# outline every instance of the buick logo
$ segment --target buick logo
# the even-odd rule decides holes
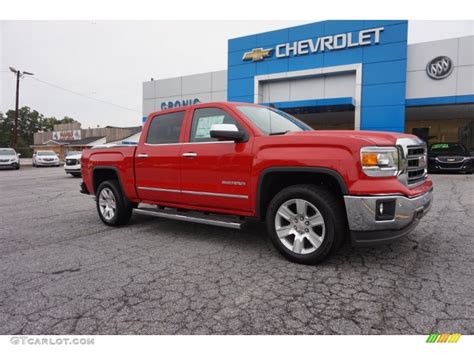
[[[430,61],[427,65],[426,70],[428,76],[436,80],[443,79],[450,75],[453,69],[453,65],[452,61],[449,57],[445,56],[438,56]]]

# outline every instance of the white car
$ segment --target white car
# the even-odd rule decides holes
[[[17,154],[15,150],[11,148],[0,148],[0,168],[2,168],[6,167],[16,169],[20,169],[20,154]]]
[[[66,174],[70,174],[75,177],[80,177],[81,175],[81,159],[82,153],[80,152],[71,152],[66,156],[65,160],[65,164],[64,167]]]
[[[38,151],[33,155],[32,162],[32,163],[34,167],[45,166],[54,166],[59,167],[60,163],[58,155],[53,151]]]

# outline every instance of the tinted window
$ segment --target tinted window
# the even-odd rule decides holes
[[[456,143],[436,143],[438,144],[433,144],[430,149],[432,153],[439,154],[463,154],[467,152],[463,145]]]
[[[173,113],[160,115],[154,117],[149,127],[147,138],[146,142],[150,144],[161,144],[178,143],[185,112],[183,111]]]
[[[0,155],[4,155],[13,156],[15,155],[15,151],[12,149],[0,149]]]
[[[300,131],[311,130],[313,129],[294,117],[282,111],[276,110],[276,109],[259,106],[253,106],[247,105],[245,106],[237,106],[237,109],[241,112],[261,130],[265,135],[280,134],[287,132],[295,132]]]
[[[194,111],[190,138],[190,142],[201,142],[216,141],[217,139],[210,137],[210,130],[213,124],[232,124],[236,125],[239,130],[241,130],[237,123],[228,113],[221,109],[215,108],[204,108],[202,109],[198,109]]]

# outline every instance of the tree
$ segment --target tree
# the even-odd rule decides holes
[[[19,109],[18,130],[18,135],[17,150],[22,153],[23,157],[31,156],[31,151],[30,147],[33,143],[33,134],[40,131],[52,131],[55,124],[68,123],[76,122],[73,118],[66,116],[62,119],[59,120],[54,117],[46,117],[37,111],[25,106]],[[10,110],[5,113],[0,112],[0,147],[7,147],[11,145],[14,124],[15,110]]]

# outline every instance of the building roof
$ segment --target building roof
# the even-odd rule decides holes
[[[78,140],[50,140],[42,144],[36,145],[32,145],[32,147],[37,147],[51,145],[58,145],[79,146],[86,146],[100,139],[104,138],[104,136],[96,136],[92,137],[89,137]]]

